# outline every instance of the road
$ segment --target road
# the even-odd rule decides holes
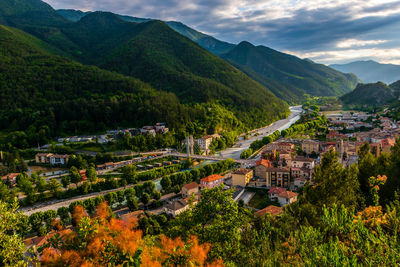
[[[290,127],[295,122],[300,119],[300,115],[302,112],[301,106],[294,106],[290,108],[290,115],[285,119],[277,121],[270,125],[266,127],[258,129],[252,132],[252,136],[245,140],[242,136],[239,141],[237,141],[233,147],[224,150],[220,152],[220,156],[224,158],[232,158],[236,160],[240,160],[240,155],[242,151],[250,147],[251,143],[273,133],[273,132],[277,130],[281,131]],[[257,136],[253,135],[258,132]]]

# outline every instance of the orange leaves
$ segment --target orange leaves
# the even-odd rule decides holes
[[[211,263],[207,263],[207,256],[211,246],[209,243],[199,244],[197,237],[193,236],[186,243],[181,240],[181,238],[172,239],[165,236],[161,234],[159,246],[148,247],[143,251],[142,258],[142,262],[143,266],[150,266],[156,262],[160,263],[162,265],[154,265],[157,266],[165,265],[170,266],[224,266],[222,260],[218,260]]]
[[[73,220],[76,225],[78,225],[82,218],[88,216],[85,210],[85,208],[79,205],[74,208],[73,216]]]
[[[97,206],[96,216],[90,219],[81,206],[75,207],[74,216],[75,222],[80,223],[75,229],[75,231],[59,231],[62,241],[60,248],[46,248],[41,255],[40,261],[43,266],[103,266],[108,265],[113,266],[141,262],[140,266],[149,266],[153,267],[162,266],[211,266],[215,267],[224,266],[221,260],[210,263],[206,263],[211,244],[199,244],[197,237],[193,236],[186,243],[180,238],[172,239],[162,235],[157,242],[147,242],[143,239],[141,231],[136,229],[137,221],[135,220],[124,221],[112,218],[109,208],[105,202]],[[84,225],[91,225],[91,229],[82,226]],[[86,234],[89,229],[91,234]]]
[[[108,203],[104,201],[99,205],[97,207],[96,211],[96,215],[102,224],[104,224],[105,223],[107,219],[109,219],[111,215],[110,210],[107,204]]]
[[[387,179],[387,176],[386,175],[380,176],[382,175],[378,175],[377,180],[379,182],[384,183],[382,184],[386,183]]]
[[[359,212],[355,220],[356,221],[361,220],[365,226],[370,227],[374,227],[378,225],[379,224],[385,224],[386,222],[385,214],[382,211],[382,207],[380,206],[371,206],[366,208],[361,212]]]

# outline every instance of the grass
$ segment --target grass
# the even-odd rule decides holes
[[[257,189],[255,190],[255,194],[253,197],[249,202],[248,205],[256,209],[262,209],[272,204],[268,197],[268,191],[263,189]]]

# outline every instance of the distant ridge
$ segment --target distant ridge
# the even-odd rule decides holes
[[[374,83],[380,81],[389,84],[394,82],[400,80],[400,65],[388,64],[384,64],[376,62],[372,60],[366,61],[359,61],[353,62],[346,64],[334,64],[329,66],[341,72],[348,73],[353,73],[359,77],[363,83]]]

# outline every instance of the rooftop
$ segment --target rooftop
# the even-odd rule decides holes
[[[286,191],[286,190],[285,188],[277,187],[271,187],[269,191],[269,194],[279,194]]]
[[[239,169],[235,171],[234,170],[233,174],[245,175],[253,171],[250,169]]]
[[[281,214],[283,212],[283,208],[271,205],[263,209],[256,212],[255,215],[264,216],[268,213],[274,216]]]
[[[280,193],[278,197],[284,198],[288,199],[293,198],[298,196],[298,194],[294,192],[290,191],[285,191],[281,193]]]
[[[218,180],[223,179],[223,176],[215,174],[213,175],[211,175],[207,177],[201,179],[200,181],[205,182],[212,182]]]
[[[200,185],[196,182],[192,182],[192,183],[187,184],[182,187],[188,190],[196,188],[200,187],[198,186]]]
[[[260,160],[256,162],[256,166],[260,166],[261,165],[267,168],[272,167],[272,163],[268,160],[264,159],[260,159]]]

